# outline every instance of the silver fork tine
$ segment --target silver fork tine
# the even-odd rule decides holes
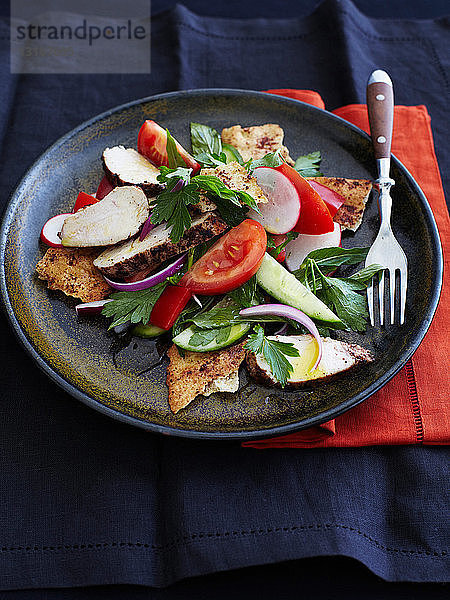
[[[395,300],[396,278],[396,270],[390,270],[389,274],[390,284],[390,310],[391,324],[394,324],[395,316]]]
[[[382,271],[379,278],[379,311],[380,325],[384,325],[384,285],[385,275],[384,271]]]
[[[374,326],[374,314],[373,293],[373,279],[371,284],[367,289],[368,306],[370,321],[372,326]]]
[[[400,269],[400,322],[401,326],[404,322],[405,308],[406,303],[407,281],[407,270],[406,266]]]

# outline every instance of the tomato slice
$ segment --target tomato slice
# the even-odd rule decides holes
[[[317,192],[311,186],[293,167],[284,163],[276,168],[290,179],[296,188],[300,196],[301,204],[300,216],[293,230],[297,232],[313,235],[317,235],[333,231],[334,226],[332,217],[328,208]]]
[[[247,219],[223,235],[193,266],[181,279],[180,284],[190,289],[195,294],[222,294],[237,288],[251,278],[257,271],[262,261],[266,249],[267,241],[266,233],[261,224],[251,219]]]
[[[162,127],[152,120],[146,120],[139,130],[137,145],[139,153],[144,156],[157,166],[168,166],[168,158],[166,149],[167,137],[166,131]],[[194,175],[200,168],[199,163],[175,140],[176,145],[179,153],[186,164],[186,166],[193,169]]]
[[[158,299],[153,308],[150,317],[150,323],[166,330],[170,329],[192,296],[192,292],[186,288],[176,285],[168,285]]]
[[[98,202],[100,200],[95,197],[84,192],[80,192],[77,197],[77,199],[75,203],[73,211],[74,213],[84,207]]]

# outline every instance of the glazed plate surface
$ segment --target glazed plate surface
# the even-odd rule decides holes
[[[405,326],[369,327],[365,334],[339,333],[340,338],[361,344],[373,352],[375,361],[333,382],[304,391],[284,392],[252,383],[243,367],[240,374],[240,390],[235,394],[214,394],[208,398],[200,397],[175,416],[169,411],[165,381],[167,360],[163,355],[163,344],[135,338],[124,344],[108,330],[104,317],[78,318],[74,309],[77,301],[51,291],[34,274],[35,265],[46,250],[39,240],[40,229],[50,216],[71,210],[79,190],[94,192],[102,176],[101,155],[105,147],[119,144],[136,147],[137,133],[143,121],[150,118],[167,127],[180,142],[189,147],[189,122],[194,121],[210,125],[218,130],[234,124],[249,125],[278,122],[285,131],[285,143],[294,157],[320,149],[323,175],[375,179],[375,163],[370,139],[361,131],[327,112],[294,100],[252,91],[218,89],[169,93],[137,101],[118,107],[83,124],[56,142],[29,170],[15,192],[5,213],[0,238],[1,266],[0,279],[5,307],[15,331],[27,350],[45,372],[59,385],[76,398],[113,417],[153,431],[189,437],[250,439],[291,432],[327,421],[365,400],[400,370],[419,345],[429,326],[438,301],[442,276],[442,256],[436,225],[425,197],[406,169],[394,158],[391,173],[396,182],[393,192],[393,231],[406,252],[410,269]],[[376,198],[371,195],[363,222],[357,233],[343,236],[343,246],[369,246],[375,238],[379,223]]]

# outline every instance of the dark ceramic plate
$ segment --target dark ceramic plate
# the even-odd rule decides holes
[[[320,148],[323,157],[322,170],[326,175],[356,178],[375,178],[371,141],[363,132],[331,114],[294,100],[257,92],[234,90],[198,90],[160,95],[115,108],[83,124],[58,141],[32,166],[15,192],[6,212],[0,238],[2,263],[1,282],[7,312],[16,332],[26,348],[44,371],[70,394],[106,414],[149,430],[188,437],[248,439],[291,432],[327,421],[358,404],[383,386],[405,363],[417,348],[429,326],[438,301],[442,272],[441,248],[435,222],[426,198],[405,168],[394,158],[392,174],[397,183],[393,191],[393,220],[395,233],[406,252],[410,267],[405,326],[369,327],[365,335],[341,333],[342,338],[362,344],[374,353],[376,361],[336,381],[311,390],[285,393],[251,383],[242,368],[240,392],[232,395],[224,394],[198,399],[174,417],[168,409],[165,381],[166,359],[161,358],[154,342],[134,339],[127,345],[120,345],[113,334],[108,334],[103,317],[78,319],[73,308],[76,302],[57,292],[49,292],[34,274],[34,269],[44,250],[39,241],[40,228],[51,215],[69,211],[79,190],[94,191],[102,175],[100,156],[105,147],[120,144],[135,146],[137,133],[144,119],[151,118],[168,128],[176,138],[189,147],[189,120],[208,124],[218,129],[238,123],[248,125],[272,122],[281,124],[286,134],[285,142],[294,157]],[[345,235],[344,246],[363,246],[372,244],[379,224],[376,199],[370,198],[362,227],[357,233]]]

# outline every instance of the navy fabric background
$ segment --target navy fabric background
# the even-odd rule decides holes
[[[355,558],[389,581],[444,581],[449,575],[444,524],[448,512],[447,449],[430,447],[259,451],[241,448],[236,444],[199,442],[155,436],[113,421],[80,404],[49,382],[15,341],[4,316],[0,316],[0,341],[2,384],[0,452],[0,589],[62,587],[125,583],[164,587],[182,578],[244,567],[307,557],[337,555]],[[160,92],[196,87],[309,88],[319,91],[330,109],[346,103],[363,101],[366,78],[375,66],[387,69],[395,81],[397,103],[426,105],[431,113],[440,167],[448,185],[449,168],[446,141],[448,78],[448,20],[382,22],[366,18],[348,1],[327,0],[312,16],[302,19],[233,21],[198,17],[182,6],[154,17],[152,25],[152,73],[148,76],[10,76],[7,41],[0,41],[1,156],[2,207],[27,167],[57,138],[87,118],[122,102]],[[2,37],[7,37],[7,26],[2,22]]]

